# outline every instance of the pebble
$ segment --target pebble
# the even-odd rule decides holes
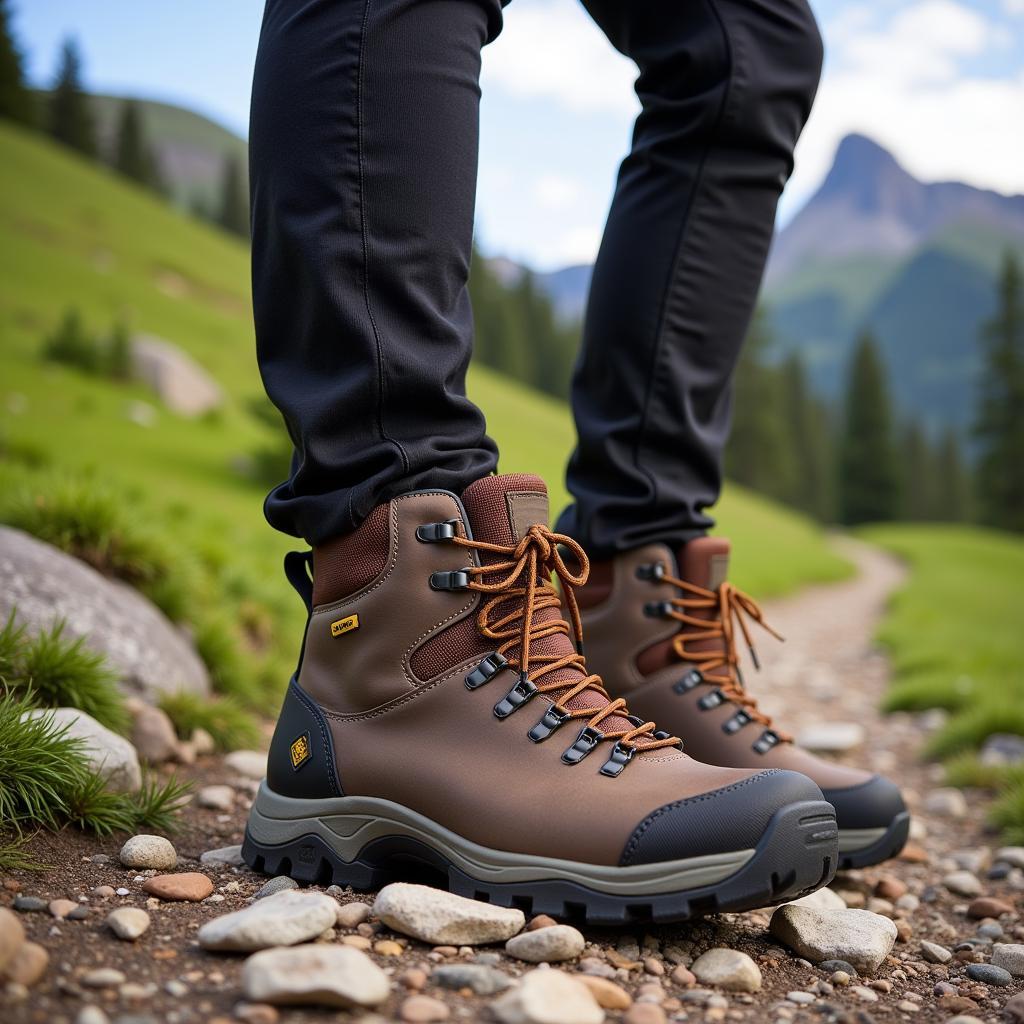
[[[743,952],[719,946],[705,952],[691,965],[691,970],[698,982],[707,985],[713,985],[727,991],[752,992],[760,989],[762,982],[761,972],[754,961]]]
[[[1001,987],[1011,984],[1012,976],[1009,971],[990,963],[972,963],[967,966],[966,971],[967,976],[973,980],[987,985]]]
[[[146,880],[142,887],[145,892],[162,900],[198,902],[210,895],[214,889],[213,882],[204,874],[197,872],[184,872],[180,873],[156,875]]]
[[[167,714],[159,708],[147,704],[134,697],[128,703],[133,719],[130,737],[131,743],[141,758],[151,764],[163,763],[175,757],[179,743],[173,724]]]
[[[908,892],[908,886],[904,881],[892,875],[883,875],[878,878],[874,887],[874,894],[879,897],[895,902]]]
[[[400,882],[387,885],[378,893],[372,908],[375,916],[393,930],[431,944],[477,945],[506,941],[524,928],[525,917],[521,910],[504,908],[473,900],[426,886]]]
[[[810,1004],[816,999],[812,993],[804,991],[791,991],[787,993],[786,998],[792,1002],[799,1004]]]
[[[603,960],[596,957],[582,957],[578,965],[578,970],[591,976],[603,977],[610,979],[616,977],[616,970],[610,965]]]
[[[204,852],[200,857],[200,863],[206,865],[221,865],[231,867],[240,867],[245,864],[241,854],[241,845],[233,845]]]
[[[667,1018],[664,1009],[656,1003],[636,1001],[626,1012],[623,1017],[623,1024],[665,1024]]]
[[[830,982],[834,985],[842,987],[848,986],[854,975],[852,975],[848,972],[843,970],[835,970],[830,976]]]
[[[973,899],[967,909],[967,916],[973,919],[997,918],[1004,914],[1009,914],[1013,912],[1013,906],[1005,901],[992,897],[983,897]]]
[[[233,1010],[234,1017],[246,1024],[276,1024],[280,1017],[279,1011],[272,1005],[260,1003],[251,1003],[242,1001],[236,1004]]]
[[[696,984],[696,976],[685,966],[681,964],[675,967],[670,975],[670,979],[675,983],[684,987],[689,987]]]
[[[0,974],[14,958],[26,940],[24,928],[17,916],[5,907],[0,907]]]
[[[527,925],[527,930],[534,930],[553,926],[559,923],[558,921],[546,914],[540,914],[533,917]]]
[[[253,951],[275,946],[285,947],[312,940],[332,926],[336,920],[336,903],[332,897],[320,892],[287,890],[257,901],[245,908],[213,919],[202,925],[198,932],[199,945],[204,949],[223,951]]]
[[[512,984],[512,979],[501,971],[490,966],[475,964],[453,964],[437,966],[430,974],[431,983],[450,990],[457,990],[468,988],[478,995],[487,996],[503,991]]]
[[[996,943],[993,947],[991,959],[992,964],[1005,970],[1015,978],[1024,977],[1024,944]]]
[[[897,936],[896,926],[890,919],[864,910],[850,910],[823,912],[791,904],[781,906],[773,913],[769,928],[771,934],[800,955],[815,963],[833,959],[845,960],[859,971],[872,973],[891,951]]]
[[[921,1008],[919,1004],[906,1000],[902,1000],[896,1003],[896,1008],[902,1012],[907,1013],[919,1013]]]
[[[924,809],[926,813],[934,816],[958,819],[964,818],[967,814],[968,810],[966,799],[960,790],[952,787],[943,787],[931,791],[924,800]]]
[[[922,955],[926,961],[936,964],[944,964],[949,962],[952,958],[952,953],[944,947],[938,944],[928,941],[922,940],[920,947]]]
[[[111,911],[106,918],[106,924],[120,940],[134,941],[147,931],[150,926],[150,916],[144,909],[133,907],[120,907]]]
[[[14,900],[12,904],[15,910],[25,913],[46,911],[48,907],[47,901],[38,897],[25,895],[18,895]]]
[[[120,986],[127,980],[124,973],[114,968],[102,967],[87,971],[80,980],[83,985],[90,988],[104,988]]]
[[[863,1001],[874,1002],[878,1001],[878,994],[873,990],[865,986],[858,986],[850,987],[850,992],[854,994]]]
[[[967,897],[974,897],[980,895],[982,890],[981,884],[977,877],[969,871],[960,869],[945,875],[942,880],[942,884],[952,893]]]
[[[286,1005],[303,1004],[348,1008],[377,1006],[388,998],[390,988],[388,976],[362,952],[345,946],[316,944],[289,948],[266,948],[248,958],[242,968],[241,983],[246,1000]],[[334,902],[324,894],[306,893],[319,896],[328,901]],[[281,899],[295,894],[286,893],[274,899]]]
[[[98,898],[105,899],[112,898],[115,894],[114,888],[108,885],[100,885],[93,888],[92,895]]]
[[[556,969],[535,969],[525,974],[518,984],[492,1002],[489,1008],[491,1015],[503,1024],[603,1024],[604,1012],[591,992],[584,983]]]
[[[438,999],[423,995],[413,995],[406,998],[402,1003],[399,1009],[399,1017],[410,1024],[424,1024],[446,1020],[449,1015],[449,1010],[446,1004]]]
[[[520,960],[534,963],[563,961],[576,958],[582,953],[585,945],[584,937],[576,928],[566,925],[555,925],[524,932],[509,939],[504,946],[507,954]]]
[[[0,974],[4,975],[8,981],[30,987],[36,984],[44,975],[49,964],[49,955],[45,948],[34,942],[26,941],[17,949],[12,958],[8,959]]]
[[[1024,1024],[1024,993],[1019,993],[1008,1000],[1003,1009],[1004,1018],[1007,1024]]]
[[[805,749],[821,753],[840,753],[852,750],[862,745],[865,738],[865,729],[859,722],[822,722],[809,727],[799,733],[796,743]]]
[[[75,1018],[75,1024],[109,1024],[109,1019],[107,1015],[100,1007],[93,1005],[85,1005],[79,1012]]]
[[[133,836],[126,841],[119,854],[120,863],[127,868],[169,870],[177,866],[177,854],[172,844],[165,837],[141,834]]]
[[[281,875],[270,878],[267,882],[266,881],[253,897],[254,900],[260,900],[280,892],[290,890],[294,890],[299,888],[298,882],[294,879],[285,875]]]
[[[224,759],[224,767],[246,778],[258,781],[263,779],[266,773],[266,765],[267,757],[265,753],[248,750],[237,750],[226,755]]]
[[[200,807],[222,811],[231,811],[234,805],[235,791],[231,786],[218,784],[206,786],[199,789],[196,794],[196,802]]]
[[[600,1006],[605,1009],[618,1010],[628,1009],[632,1003],[632,998],[628,992],[619,985],[607,979],[579,973],[575,977],[584,984],[591,992]]]
[[[352,902],[339,905],[336,914],[337,925],[342,928],[353,929],[367,920],[370,913],[370,906],[362,902]]]
[[[833,890],[827,887],[822,887],[792,902],[788,905],[802,906],[824,911],[833,910],[847,910],[847,904],[844,899]]]
[[[69,913],[77,908],[78,904],[74,901],[64,898],[52,900],[48,905],[48,910],[53,917],[60,919],[66,918]]]
[[[380,940],[373,944],[373,951],[379,955],[388,957],[401,956],[404,951],[403,946],[396,941],[388,939]]]
[[[1001,847],[995,854],[995,861],[1002,862],[1019,869],[1024,869],[1024,846]]]

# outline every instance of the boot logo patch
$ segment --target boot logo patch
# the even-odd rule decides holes
[[[359,619],[358,614],[354,614],[332,622],[330,627],[332,637],[337,637],[359,628]]]
[[[290,757],[293,770],[297,770],[310,760],[312,756],[309,733],[305,733],[294,740],[290,747]]]

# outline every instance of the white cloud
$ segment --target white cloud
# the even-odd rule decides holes
[[[550,267],[558,267],[593,262],[596,258],[601,238],[602,229],[601,225],[580,225],[568,229],[556,237],[551,238],[549,243]]]
[[[519,0],[507,10],[502,33],[496,41],[484,49],[482,81],[484,89],[498,87],[512,96],[529,99],[552,99],[570,111],[633,113],[638,107],[632,88],[636,73],[635,65],[612,48],[600,30],[583,14],[575,0]]]
[[[553,210],[563,210],[579,201],[585,189],[583,183],[576,179],[556,174],[546,174],[538,178],[533,189],[534,195],[537,201],[543,208]]]

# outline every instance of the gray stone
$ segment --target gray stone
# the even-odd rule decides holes
[[[873,990],[864,986],[851,986],[849,991],[863,1001],[872,1002],[878,1001],[878,994]]]
[[[863,910],[819,911],[812,908],[784,904],[773,913],[770,924],[770,933],[800,955],[815,963],[832,959],[845,960],[860,972],[872,973],[890,952],[897,937],[897,926],[888,918]]]
[[[865,730],[861,724],[853,722],[822,722],[809,727],[801,732],[797,738],[797,744],[805,749],[817,752],[839,753],[855,749],[863,744],[865,737]]]
[[[129,703],[129,709],[132,715],[132,727],[130,739],[140,758],[151,764],[160,764],[176,758],[179,747],[179,741],[170,718],[163,710],[148,704],[135,697]]]
[[[594,996],[584,983],[557,969],[535,969],[524,975],[519,983],[493,1001],[489,1007],[491,1015],[502,1024],[602,1024],[605,1015]]]
[[[75,1018],[75,1024],[109,1024],[109,1018],[105,1012],[99,1007],[95,1005],[88,1005],[83,1006]]]
[[[967,897],[974,897],[980,895],[982,891],[982,885],[978,878],[968,870],[958,870],[944,875],[942,882],[946,889],[955,894]]]
[[[1024,993],[1019,993],[1009,999],[1003,1008],[1004,1020],[1009,1024],[1024,1024]]]
[[[967,976],[973,980],[992,986],[1002,987],[1011,984],[1012,976],[1009,971],[990,963],[973,963],[967,965],[966,972]]]
[[[337,918],[336,922],[338,927],[349,929],[355,928],[368,919],[371,907],[367,904],[359,901],[339,904],[336,912]]]
[[[257,780],[262,780],[266,773],[267,754],[262,752],[247,750],[237,750],[225,755],[224,764],[226,768],[246,778]]]
[[[993,947],[991,959],[992,964],[1006,971],[1015,978],[1024,978],[1024,944],[1004,943],[996,943]]]
[[[82,976],[81,983],[85,986],[91,988],[105,988],[118,986],[126,982],[126,975],[118,969],[107,967],[91,969]]]
[[[718,947],[707,951],[694,961],[690,969],[700,983],[706,985],[713,985],[726,991],[751,992],[760,990],[762,982],[761,973],[755,962],[744,952],[722,947]]]
[[[524,932],[509,939],[505,945],[505,951],[511,956],[521,960],[534,963],[563,961],[578,957],[583,951],[585,944],[584,936],[574,927],[561,924]]]
[[[57,726],[65,728],[65,736],[80,740],[83,758],[93,771],[106,777],[106,787],[113,792],[133,792],[141,787],[141,767],[135,749],[129,741],[108,729],[87,714],[75,708],[58,708],[50,710],[43,709],[26,712],[23,718],[37,718],[50,715]]]
[[[1024,846],[1010,846],[1001,848],[996,852],[995,859],[998,862],[1002,862],[1019,869],[1024,869]]]
[[[842,897],[833,890],[827,887],[822,887],[796,900],[791,901],[791,905],[804,906],[823,911],[834,910],[844,910],[848,907]]]
[[[377,1006],[388,998],[390,987],[387,975],[361,951],[342,945],[311,944],[290,948],[272,948],[263,950],[248,958],[242,969],[241,979],[244,995],[249,1001],[281,1005],[314,1005],[347,1008]]]
[[[241,854],[241,845],[233,845],[204,852],[200,857],[200,863],[207,866],[220,865],[232,867],[240,867],[245,864]]]
[[[141,834],[133,836],[126,841],[120,850],[119,859],[122,866],[139,869],[152,869],[164,871],[177,867],[177,854],[172,844],[165,837],[152,835]]]
[[[1008,765],[1017,764],[1024,761],[1024,736],[1011,733],[995,733],[988,736],[984,742],[979,755],[979,760],[985,765]]]
[[[934,816],[958,819],[965,817],[968,809],[966,799],[960,790],[950,787],[943,787],[931,791],[925,798],[924,807],[925,812]]]
[[[421,885],[406,883],[393,883],[380,890],[373,905],[373,913],[386,925],[396,931],[432,944],[473,945],[505,941],[525,927],[525,917],[521,910],[503,908]]]
[[[946,948],[938,944],[923,939],[920,945],[922,955],[926,961],[937,964],[945,964],[951,960],[953,954]]]
[[[815,1001],[815,995],[809,992],[796,990],[787,992],[786,998],[790,1001],[799,1004],[809,1004]]]
[[[440,987],[453,990],[468,988],[478,995],[485,996],[492,995],[504,990],[512,984],[512,980],[508,975],[492,966],[476,964],[447,964],[436,967],[431,973],[430,981]]]
[[[48,908],[48,902],[38,897],[29,895],[17,895],[12,904],[15,910],[25,913],[46,911]]]
[[[233,810],[236,792],[231,786],[220,784],[201,787],[196,794],[196,801],[197,805],[204,808],[222,811],[228,811]]]
[[[0,592],[0,620],[5,620],[16,607],[16,619],[33,634],[49,629],[55,620],[64,620],[64,635],[70,639],[83,638],[84,645],[103,654],[124,688],[155,700],[162,693],[183,690],[202,695],[210,694],[210,680],[206,669],[190,641],[151,602],[128,585],[107,578],[79,560],[20,531],[0,526],[0,577],[4,582]]]
[[[858,977],[858,970],[846,960],[838,959],[830,959],[821,962],[817,965],[819,969],[831,973],[838,971],[844,972],[851,977]]]
[[[187,417],[195,417],[219,407],[223,400],[221,389],[214,379],[189,355],[176,345],[152,335],[140,334],[132,338],[130,348],[131,371],[134,378],[149,386],[168,409]]]
[[[119,907],[109,913],[105,922],[118,938],[127,941],[134,941],[147,931],[150,926],[150,919],[148,913],[143,909],[135,907]]]
[[[213,919],[205,923],[197,932],[201,948],[219,951],[254,951],[276,946],[290,946],[310,941],[334,925],[336,918],[336,902],[327,894],[311,891],[285,890],[255,902],[248,907]]]
[[[273,877],[266,882],[257,892],[253,898],[256,900],[260,900],[286,890],[294,890],[299,888],[298,882],[291,877],[282,875]]]

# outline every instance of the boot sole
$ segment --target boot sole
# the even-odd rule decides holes
[[[255,800],[242,847],[242,857],[254,871],[289,876],[301,882],[374,890],[428,868],[440,874],[450,892],[498,905],[596,924],[680,921],[717,912],[749,910],[795,899],[830,882],[838,864],[838,833],[833,806],[825,801],[801,801],[781,807],[772,817],[756,848],[653,864],[619,867],[508,853],[474,844],[419,814],[394,802],[363,797],[304,800],[283,797],[269,790],[263,782]]]
[[[910,811],[904,811],[896,816],[887,827],[855,830],[839,829],[839,870],[857,869],[877,864],[898,855],[905,845],[909,837],[910,823]]]

